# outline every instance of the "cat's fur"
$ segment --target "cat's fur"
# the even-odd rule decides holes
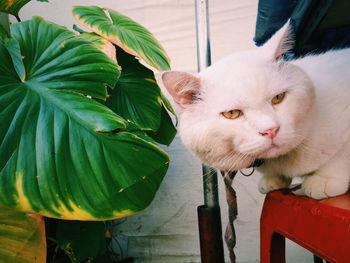
[[[209,165],[222,170],[236,170],[249,166],[255,158],[265,158],[265,162],[259,169],[264,175],[259,184],[259,190],[263,193],[288,186],[292,178],[298,176],[305,177],[301,187],[304,194],[317,199],[343,194],[348,190],[350,177],[350,49],[332,51],[319,55],[311,55],[294,61],[286,62],[281,59],[281,54],[289,48],[290,40],[288,27],[286,26],[278,32],[262,47],[254,50],[239,52],[227,57],[198,74],[171,71],[163,73],[162,78],[166,88],[183,110],[180,121],[180,133],[183,143]],[[226,119],[221,113],[235,109],[241,110],[244,114],[236,119]],[[271,103],[271,98],[283,92],[287,92],[282,102],[275,105]],[[275,127],[279,128],[275,138],[271,139],[263,132]]]

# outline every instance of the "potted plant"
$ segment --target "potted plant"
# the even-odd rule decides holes
[[[74,33],[66,28],[37,17],[30,20],[12,24],[10,28],[0,27],[0,229],[0,262],[45,262],[46,248],[44,221],[42,216],[66,220],[100,221],[124,217],[138,212],[146,208],[153,198],[168,168],[169,158],[166,152],[159,147],[157,143],[169,145],[177,132],[168,113],[174,113],[170,104],[162,94],[149,67],[159,70],[169,70],[169,60],[163,48],[148,30],[129,18],[113,10],[92,6],[74,6],[73,17],[92,32],[84,32],[75,27],[81,34]],[[12,14],[18,18],[18,10],[30,0],[6,1],[0,1],[0,11]],[[98,230],[104,235],[103,223],[92,223],[88,226]],[[72,251],[71,259],[78,262],[85,257]]]

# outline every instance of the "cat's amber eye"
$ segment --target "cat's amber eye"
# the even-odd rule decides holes
[[[225,118],[230,119],[236,119],[238,118],[243,114],[241,110],[239,110],[235,109],[237,110],[232,110],[224,112],[222,112],[222,114]]]
[[[277,104],[281,103],[285,96],[285,92],[281,93],[272,98],[271,102],[273,103],[271,104]]]

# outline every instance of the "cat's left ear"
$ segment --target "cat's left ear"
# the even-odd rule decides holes
[[[264,53],[271,59],[275,61],[282,59],[282,55],[287,52],[293,50],[295,42],[294,39],[294,33],[292,28],[290,24],[290,20],[288,20],[286,24],[280,29],[263,45],[261,49],[263,49]]]
[[[167,71],[162,74],[162,80],[165,87],[173,98],[176,103],[183,109],[192,104],[196,97],[200,91],[201,83],[200,79],[198,75],[179,71]]]

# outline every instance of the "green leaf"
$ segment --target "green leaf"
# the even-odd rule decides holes
[[[73,15],[77,21],[94,32],[102,36],[129,53],[140,58],[153,67],[161,71],[170,69],[168,56],[160,44],[148,30],[128,17],[110,9],[105,9],[95,6],[73,6]]]
[[[45,227],[44,221],[41,216],[33,214],[28,214],[21,212],[11,210],[0,207],[0,262],[23,263],[37,263],[46,262],[46,250]]]
[[[171,119],[167,111],[163,105],[161,112],[161,117],[160,126],[157,131],[147,131],[147,134],[153,138],[153,139],[159,143],[163,144],[168,145],[172,142],[177,132],[176,128],[175,128]]]
[[[9,37],[8,33],[7,32],[0,23],[0,42],[4,43],[7,42],[7,41]]]
[[[88,41],[103,52],[117,64],[118,64],[116,58],[116,50],[114,45],[110,42],[104,38],[94,33],[83,33],[79,35],[81,36],[80,37]]]
[[[73,30],[77,31],[77,32],[82,34],[83,33],[90,33],[86,31],[85,31],[80,28],[75,24],[73,24]]]
[[[117,57],[122,69],[121,75],[114,90],[109,91],[109,97],[105,103],[105,105],[124,118],[136,124],[157,142],[163,144],[170,145],[177,132],[167,111],[164,106],[174,111],[169,102],[161,93],[160,89],[157,84],[153,72],[141,64],[132,56],[126,53],[121,49],[117,47]]]
[[[6,44],[6,46],[10,55],[11,56],[14,67],[19,78],[23,81],[25,80],[25,72],[24,65],[22,61],[22,57],[21,56],[19,43],[13,38],[10,38]]]
[[[71,259],[75,262],[80,262],[86,259],[93,259],[99,255],[105,254],[106,250],[106,242],[105,235],[106,231],[105,226],[103,222],[79,221],[73,221],[59,220],[57,226],[56,239],[61,249],[65,250],[67,254],[69,254]]]
[[[57,218],[87,220],[101,220],[122,217],[135,213],[146,208],[153,198],[167,170],[169,159],[167,154],[156,145],[133,134],[126,121],[103,105],[85,96],[86,95],[102,99],[106,96],[106,85],[114,87],[119,75],[118,66],[103,53],[85,40],[78,38],[67,29],[35,17],[31,20],[11,25],[12,34],[19,44],[25,72],[25,79],[21,81],[8,48],[0,42],[0,204],[10,208]]]
[[[9,37],[10,35],[10,28],[9,15],[6,13],[0,12],[0,42],[2,38],[4,41],[4,37]]]
[[[114,90],[110,90],[109,97],[104,104],[125,119],[135,123],[143,130],[157,130],[160,124],[161,110],[161,92],[155,80],[153,72],[141,64],[132,56],[126,53],[121,49],[117,47],[117,59],[122,69],[121,75]]]
[[[13,15],[18,16],[18,13],[21,8],[31,0],[0,0],[0,11],[12,14]]]
[[[167,110],[173,114],[176,120],[176,126],[178,123],[178,118],[175,112],[175,111],[172,106],[168,99],[162,94],[161,97],[163,103]]]

